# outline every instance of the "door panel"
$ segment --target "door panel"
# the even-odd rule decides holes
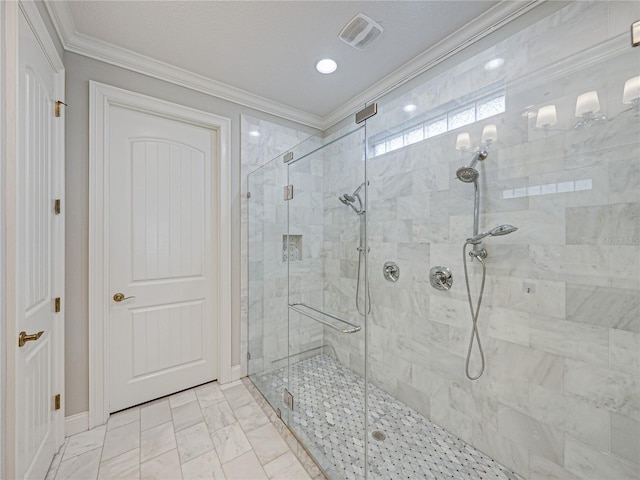
[[[214,131],[174,120],[120,107],[111,107],[110,112],[109,157],[109,238],[110,316],[109,320],[110,344],[110,408],[112,412],[215,379],[217,375],[217,321],[215,317],[216,289],[214,278],[215,226],[213,196],[216,136]],[[118,303],[112,298],[116,292],[131,297]]]
[[[53,134],[55,73],[44,54],[33,32],[20,11],[19,20],[19,89],[20,135],[18,173],[17,258],[18,312],[16,337],[21,330],[29,334],[44,332],[37,340],[30,341],[18,348],[16,369],[17,421],[17,478],[44,478],[55,451],[53,393],[53,340],[54,317],[53,253],[56,247],[53,242],[54,214],[53,209],[55,153]]]

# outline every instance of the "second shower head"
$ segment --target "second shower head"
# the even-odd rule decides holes
[[[503,224],[496,227],[486,232],[481,233],[471,238],[467,239],[466,243],[471,244],[478,244],[484,238],[488,236],[500,236],[509,234],[514,232],[519,229],[512,225],[507,224]]]

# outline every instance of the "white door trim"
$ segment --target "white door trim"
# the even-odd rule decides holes
[[[0,470],[0,478],[15,478],[17,457],[16,432],[21,425],[15,415],[17,404],[16,378],[17,332],[17,289],[15,283],[17,264],[17,234],[16,230],[18,193],[15,180],[19,155],[20,124],[22,115],[18,110],[19,104],[18,99],[19,91],[17,80],[19,75],[18,54],[18,24],[20,12],[24,14],[55,74],[55,98],[64,102],[65,96],[65,67],[35,3],[28,1],[18,2],[4,2],[1,21],[2,42],[5,46],[2,55],[2,87],[3,117],[0,123],[3,129],[1,137],[4,145],[0,158],[4,167],[0,189],[3,195],[2,214],[3,234],[2,243],[2,285],[4,289],[0,353],[2,365],[3,420],[1,435],[3,455]],[[62,406],[54,420],[53,430],[56,446],[64,442],[64,287],[64,217],[58,217],[57,225],[52,232],[57,250],[55,264],[56,274],[53,287],[63,299],[62,306],[52,337],[54,367],[53,379],[55,390],[62,394]],[[64,212],[64,157],[65,153],[64,110],[60,122],[54,122],[53,134],[58,148],[55,152],[57,177],[52,192],[61,200]]]
[[[109,388],[108,381],[109,349],[106,322],[108,315],[108,280],[109,276],[108,259],[108,231],[106,223],[108,216],[108,157],[106,136],[109,130],[109,106],[119,106],[153,114],[215,130],[218,136],[219,144],[216,179],[219,183],[214,187],[218,224],[217,280],[219,301],[216,306],[219,325],[218,330],[218,379],[222,384],[231,380],[231,181],[230,158],[230,119],[220,116],[111,86],[90,81],[90,94],[89,209],[89,428],[93,428],[106,422],[109,415]]]

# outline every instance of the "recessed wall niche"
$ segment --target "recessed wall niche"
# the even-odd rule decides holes
[[[283,246],[282,259],[283,263],[289,261],[293,262],[302,260],[302,235],[288,235],[284,234],[283,237]]]

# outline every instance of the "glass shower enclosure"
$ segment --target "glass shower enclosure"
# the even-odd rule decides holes
[[[330,479],[455,478],[639,478],[640,464],[640,186],[640,49],[630,46],[629,25],[640,18],[638,2],[546,2],[377,99],[378,114],[359,124],[349,118],[319,137],[312,137],[248,175],[248,375]]]

